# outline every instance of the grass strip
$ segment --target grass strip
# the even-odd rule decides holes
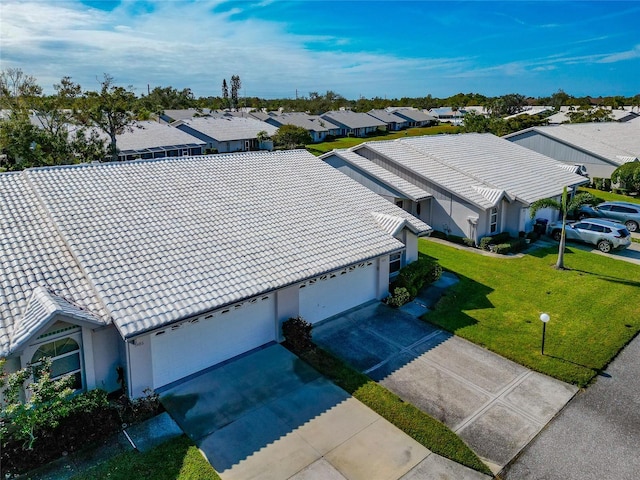
[[[358,137],[345,137],[336,139],[332,141],[310,144],[306,146],[307,150],[314,155],[319,156],[335,149],[339,149],[350,148],[365,142],[381,140],[390,140],[412,136],[431,135],[449,133],[459,133],[460,127],[448,125],[440,125],[429,127],[419,127],[411,128],[397,132],[390,132],[379,135],[362,138]]]
[[[184,435],[168,441],[144,453],[131,451],[120,454],[72,478],[72,480],[93,480],[99,478],[108,478],[114,480],[147,479],[160,480],[221,480],[216,472],[189,438]]]
[[[431,451],[451,460],[488,475],[492,475],[489,469],[478,457],[457,435],[446,426],[411,404],[405,402],[399,397],[363,374],[352,368],[344,362],[319,346],[300,355],[300,357],[354,397]]]
[[[621,201],[640,204],[640,197],[637,197],[619,194],[604,191],[585,187],[579,187],[578,191],[582,191],[590,193],[596,197],[602,199],[602,201]]]

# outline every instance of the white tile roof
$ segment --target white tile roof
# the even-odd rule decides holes
[[[615,122],[596,122],[592,123],[567,124],[548,126],[534,127],[525,131],[535,131],[569,145],[591,152],[616,164],[622,164],[640,157],[640,123],[630,122],[623,123]],[[508,138],[519,135],[522,131],[505,136]]]
[[[106,323],[108,319],[107,313],[100,303],[86,278],[31,187],[26,173],[0,173],[0,267],[0,356],[8,353],[11,342],[19,347],[21,335],[14,336],[15,320],[22,318],[30,298],[37,287],[43,287],[61,297],[72,299],[75,303]],[[20,330],[32,330],[32,321],[27,318],[22,323]]]
[[[360,170],[365,172],[387,185],[396,190],[407,198],[413,201],[419,201],[431,197],[432,195],[414,184],[400,177],[386,169],[347,149],[339,149],[322,155],[320,158],[324,159],[334,154],[351,164]]]
[[[127,337],[263,293],[404,247],[378,224],[371,211],[403,218],[413,230],[421,234],[431,231],[428,226],[303,150],[249,153],[68,166],[34,169],[12,174],[0,174],[0,192],[7,207],[1,210],[2,269],[1,273],[0,336],[5,353],[12,330],[33,331],[35,319],[22,320],[34,290],[41,285],[104,321],[113,320],[123,336]]]
[[[203,146],[207,144],[199,139],[168,124],[162,124],[152,121],[140,121],[130,130],[124,132],[117,136],[117,146],[121,151],[132,150],[141,150],[156,147],[184,145],[199,145]]]
[[[215,118],[203,117],[182,120],[183,123],[200,132],[214,139],[219,142],[256,138],[259,131],[266,131],[268,135],[276,134],[277,128],[272,125],[253,118],[229,117]]]
[[[403,138],[391,141],[367,142],[351,149],[357,153],[360,148],[370,149],[411,170],[416,174],[485,209],[495,206],[502,194],[527,204],[539,199],[555,196],[561,194],[564,186],[568,186],[585,183],[585,178],[555,167],[560,162],[490,134],[473,134],[439,135]]]
[[[381,121],[387,123],[401,123],[399,124],[407,123],[408,120],[396,115],[392,112],[382,109],[373,109],[366,113]]]
[[[321,118],[315,115],[310,115],[305,113],[295,112],[283,113],[271,116],[274,120],[282,125],[291,124],[303,128],[309,131],[324,132],[331,130],[335,130],[341,128],[329,121]]]
[[[527,203],[561,194],[564,186],[570,186],[585,183],[585,178],[555,167],[559,162],[544,155],[537,153],[491,134],[472,134],[429,136],[402,138],[401,142],[419,151],[437,158],[451,168],[463,172],[489,187],[506,191],[512,197]]]

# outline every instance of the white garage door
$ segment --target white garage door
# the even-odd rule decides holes
[[[374,262],[367,262],[344,271],[347,273],[337,272],[308,283],[300,289],[300,315],[310,323],[315,323],[376,298],[377,286],[377,271]]]
[[[245,302],[238,308],[232,307],[225,313],[217,312],[210,318],[203,316],[192,323],[186,322],[176,329],[168,328],[161,334],[151,335],[151,347],[154,388],[158,388],[169,383],[275,340],[275,296],[271,295],[267,297],[259,298],[253,303]]]

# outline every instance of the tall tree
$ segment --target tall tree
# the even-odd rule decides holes
[[[222,96],[224,105],[224,109],[229,107],[229,92],[227,83],[226,79],[223,79],[222,86]]]
[[[231,98],[232,108],[237,109],[238,107],[238,98],[239,92],[241,88],[241,81],[239,75],[233,75],[231,78]]]
[[[285,124],[280,127],[272,137],[272,139],[275,145],[288,149],[293,149],[299,147],[301,147],[312,142],[312,138],[309,132],[304,128],[288,124]]]
[[[579,193],[575,195],[570,199],[568,197],[567,187],[564,187],[561,202],[551,198],[540,199],[534,202],[530,205],[530,218],[533,219],[539,210],[545,208],[550,208],[560,211],[562,215],[562,225],[561,234],[558,257],[555,267],[557,269],[565,270],[564,260],[564,256],[566,240],[566,231],[567,214],[574,211],[580,206],[586,204],[593,204],[598,201],[594,196],[586,192]]]
[[[113,77],[105,73],[103,79],[100,83],[101,87],[99,92],[85,91],[74,109],[74,117],[83,126],[96,128],[108,135],[110,140],[110,146],[109,151],[112,161],[118,161],[117,136],[127,131],[131,131],[136,124],[136,116],[134,111],[136,104],[136,96],[131,87],[123,87],[115,85]]]

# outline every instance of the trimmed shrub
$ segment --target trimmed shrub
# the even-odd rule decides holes
[[[493,251],[494,253],[503,254],[511,253],[511,249],[512,247],[510,243],[503,243],[499,244],[496,244],[494,249]]]
[[[425,285],[432,283],[440,278],[442,272],[442,268],[436,260],[426,257],[420,257],[419,259],[401,269],[398,275],[393,282],[390,289],[393,291],[397,288],[405,288],[408,292],[411,298],[415,298],[421,288]]]
[[[510,252],[516,253],[521,251],[527,248],[527,243],[525,239],[523,238],[517,238],[519,239],[515,239],[510,242],[511,248]]]
[[[283,323],[282,328],[283,335],[288,346],[297,354],[302,353],[312,348],[313,345],[311,332],[313,327],[313,325],[299,316],[290,318]]]
[[[475,247],[475,241],[472,239],[467,237],[463,237],[463,242],[466,246],[471,247]]]
[[[393,294],[387,298],[386,303],[390,306],[397,308],[407,303],[412,299],[409,293],[406,288],[402,287],[398,287],[393,290]]]
[[[508,232],[503,232],[490,236],[482,237],[480,241],[479,248],[485,250],[489,250],[489,244],[498,244],[503,243],[510,239],[510,236]]]
[[[539,233],[534,231],[531,231],[526,234],[525,238],[531,240],[529,241],[534,242],[540,238],[540,234]]]

